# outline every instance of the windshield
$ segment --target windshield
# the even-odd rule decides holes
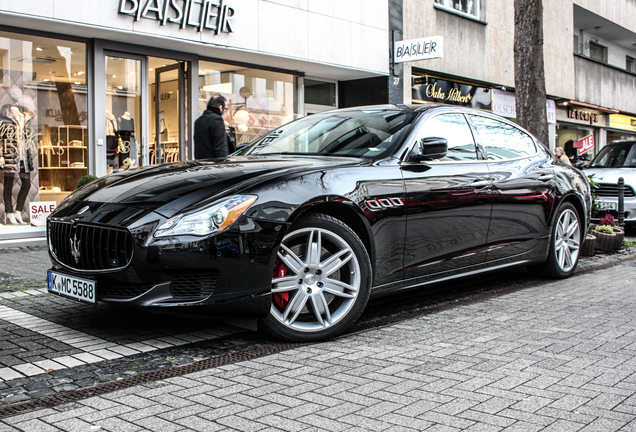
[[[287,154],[301,154],[375,158],[387,156],[397,145],[416,116],[412,111],[380,110],[336,111],[311,115],[287,124],[257,140],[240,153],[244,155]]]
[[[614,144],[604,147],[594,159],[590,165],[590,168],[616,168],[627,167],[636,168],[636,144],[628,143],[624,144]]]

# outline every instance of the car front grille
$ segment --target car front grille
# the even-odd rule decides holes
[[[57,260],[71,269],[99,271],[108,270],[116,270],[124,268],[131,262],[134,248],[132,237],[128,230],[82,224],[74,224],[69,222],[49,221],[49,246],[52,253]]]
[[[171,287],[171,293],[174,298],[178,299],[191,300],[204,299],[212,294],[216,286],[219,276],[219,271],[211,271],[213,272],[189,273],[178,273],[173,276]]]
[[[618,197],[618,184],[612,184],[598,183],[598,188],[594,189],[593,192],[595,194],[602,197]],[[624,192],[624,197],[628,198],[635,197],[636,195],[634,191],[631,186],[625,185]]]
[[[130,299],[135,298],[145,293],[149,290],[155,286],[153,285],[112,285],[98,284],[98,293],[100,297],[104,297],[124,299]]]

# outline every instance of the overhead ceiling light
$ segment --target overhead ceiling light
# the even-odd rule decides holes
[[[48,82],[51,80],[47,78],[45,78],[44,80],[43,78],[43,82]]]
[[[123,89],[123,86],[117,86],[118,89]]]
[[[114,78],[118,77],[116,75],[112,75],[113,79]]]
[[[39,51],[43,51],[44,49],[45,48],[37,47],[36,46],[36,50]]]
[[[80,85],[82,83],[80,82],[75,82],[76,85]]]
[[[76,74],[78,75],[82,75],[86,72],[83,71],[80,71]]]

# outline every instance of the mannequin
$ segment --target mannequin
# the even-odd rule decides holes
[[[31,184],[31,177],[30,173],[34,168],[29,152],[26,147],[25,134],[26,123],[34,116],[26,110],[22,110],[17,106],[8,104],[0,107],[0,143],[2,150],[4,181],[4,191],[3,195],[5,206],[6,219],[13,225],[26,225],[22,218],[22,214]],[[20,178],[21,186],[18,193],[15,212],[13,206],[13,187],[17,178]]]
[[[107,163],[109,167],[109,172],[115,172],[119,171],[119,159],[117,154],[118,150],[118,140],[119,136],[117,119],[115,117],[110,111],[106,111],[106,137],[107,159]]]
[[[118,118],[118,125],[120,140],[120,145],[119,149],[120,155],[120,159],[125,163],[135,148],[135,129],[134,120],[127,110],[122,116]],[[126,169],[130,167],[130,161],[127,164],[122,162],[122,166],[126,164]]]

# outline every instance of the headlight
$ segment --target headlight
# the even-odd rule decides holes
[[[201,236],[210,234],[224,229],[229,226],[239,218],[256,200],[258,196],[250,195],[239,195],[219,201],[207,208],[194,213],[179,215],[172,218],[163,223],[154,233],[154,237],[161,237],[183,235],[190,235]]]

